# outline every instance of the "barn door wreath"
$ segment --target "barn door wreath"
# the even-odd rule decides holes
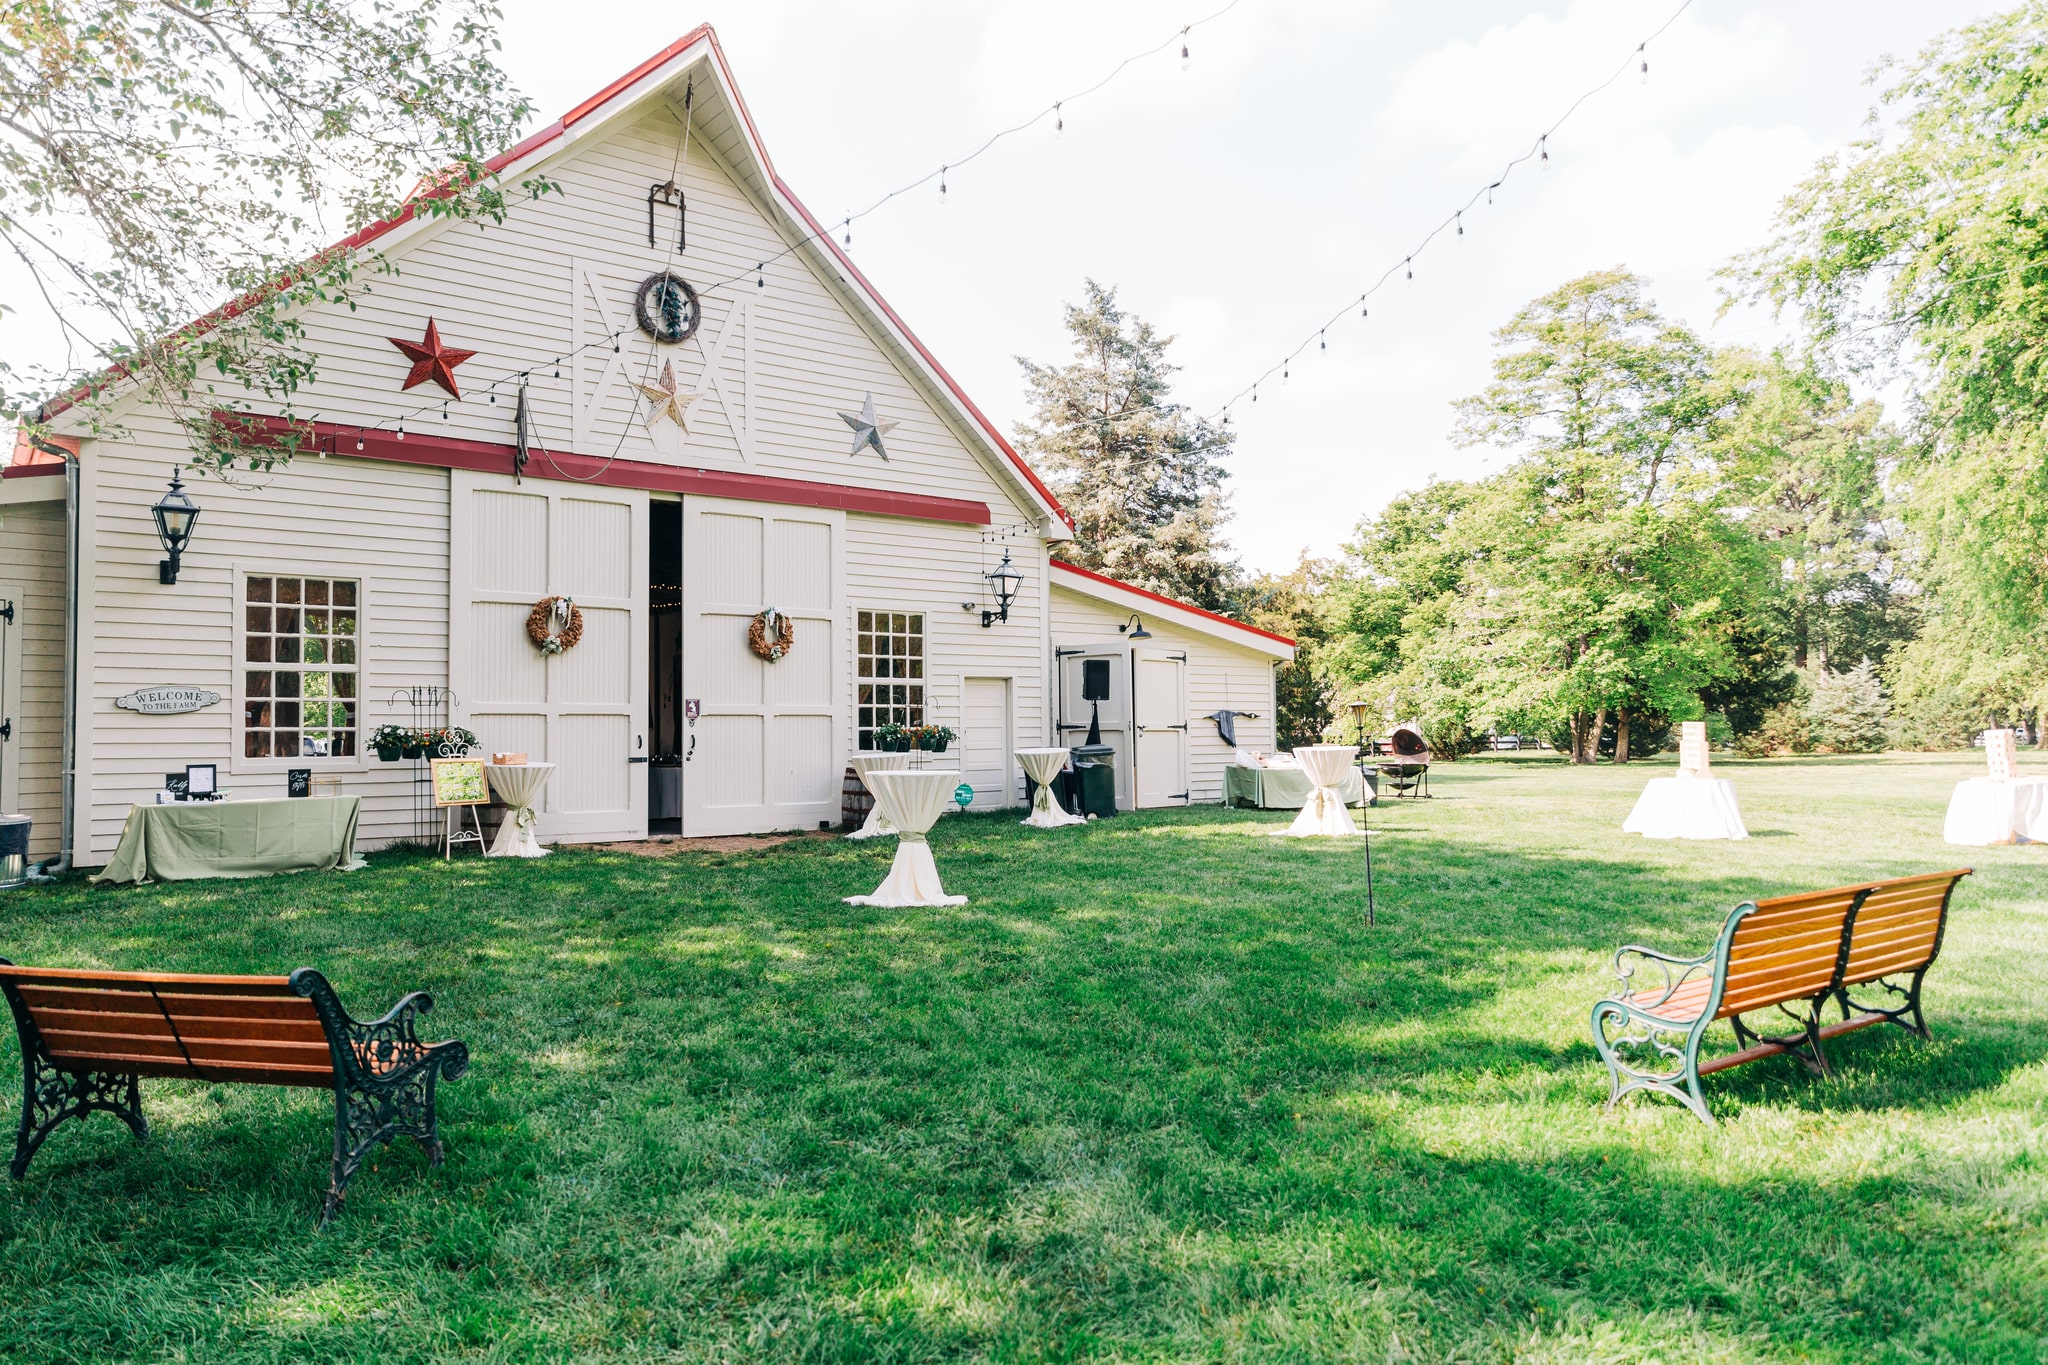
[[[559,655],[574,647],[580,641],[584,623],[580,611],[569,597],[557,595],[541,598],[530,611],[525,624],[530,641],[545,655]]]
[[[748,630],[748,644],[754,654],[771,663],[785,656],[793,646],[794,630],[792,619],[771,607],[764,610],[753,617]]]

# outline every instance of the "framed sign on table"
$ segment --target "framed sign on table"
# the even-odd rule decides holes
[[[475,808],[489,803],[491,798],[482,757],[435,758],[431,763],[431,785],[435,806],[444,809],[444,860],[451,857],[454,843],[475,843],[481,853],[484,842]],[[466,813],[468,829],[463,828]]]

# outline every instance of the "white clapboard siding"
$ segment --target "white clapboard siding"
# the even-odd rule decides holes
[[[924,612],[926,620],[927,720],[960,731],[963,727],[963,677],[1008,677],[1012,679],[1013,733],[1019,745],[1042,743],[1046,728],[1043,646],[1046,608],[1042,585],[1044,550],[1036,538],[1022,538],[1008,545],[1013,563],[1024,577],[1008,621],[982,628],[980,609],[994,607],[981,576],[999,564],[1003,547],[984,544],[974,528],[864,515],[849,515],[846,530],[848,549],[847,594],[849,611],[865,608]],[[841,748],[850,755],[857,740],[857,716],[851,699]],[[855,697],[854,634],[849,621],[846,672],[849,699]],[[933,760],[937,766],[958,767],[958,755],[950,752]],[[961,609],[969,600],[976,604],[973,613]]]
[[[309,344],[321,357],[319,374],[297,399],[298,410],[336,422],[383,421],[426,405],[407,430],[504,443],[513,440],[514,388],[507,384],[488,402],[489,382],[594,340],[596,348],[534,374],[528,398],[548,450],[693,468],[729,470],[984,501],[999,524],[1033,520],[1008,480],[998,478],[843,303],[836,283],[819,278],[697,140],[678,176],[689,203],[689,249],[671,260],[675,213],[659,211],[656,248],[647,246],[646,193],[674,168],[680,126],[668,110],[658,109],[592,145],[575,147],[546,171],[563,189],[538,201],[517,201],[502,224],[457,223],[434,228],[392,249],[397,275],[376,277],[357,311],[328,308],[308,313]],[[644,422],[645,407],[628,383],[670,364],[685,391],[704,387],[705,357],[740,301],[749,311],[752,383],[744,384],[741,340],[727,341],[720,386],[691,407],[692,432],[680,450],[664,454]],[[641,279],[666,267],[705,289],[703,326],[687,343],[658,347],[633,324],[631,303]],[[431,315],[446,344],[479,352],[455,372],[467,397],[446,404],[431,382],[400,394],[408,364],[387,338],[418,339]],[[886,437],[890,458],[848,454],[852,435],[837,412],[856,410],[871,391],[879,414],[899,424]],[[604,312],[574,338],[579,265],[593,275],[607,294]],[[572,409],[615,361],[621,363],[579,448]],[[753,435],[754,458],[743,459],[724,397],[741,392]],[[612,356],[605,328],[620,330],[621,355]],[[765,259],[766,288],[756,288],[754,266]]]
[[[1188,654],[1187,681],[1189,724],[1188,764],[1191,802],[1221,802],[1223,794],[1223,771],[1233,751],[1221,741],[1210,714],[1223,708],[1255,712],[1258,718],[1235,721],[1239,747],[1268,752],[1273,751],[1272,656],[1252,647],[1237,648],[1209,634],[1178,627],[1165,612],[1140,611],[1144,626],[1154,637],[1145,644],[1152,650],[1184,651]],[[1056,648],[1119,641],[1118,625],[1127,622],[1130,614],[1065,587],[1054,578],[1052,620]]]
[[[187,479],[202,512],[176,586],[158,584],[159,545],[149,511],[183,451],[182,442],[163,422],[135,421],[131,440],[88,442],[86,449],[95,551],[86,626],[91,660],[82,706],[91,754],[81,783],[79,857],[87,866],[103,863],[115,848],[130,804],[152,800],[167,774],[195,762],[218,762],[222,785],[241,797],[284,796],[286,769],[297,766],[341,774],[344,792],[364,797],[361,842],[369,847],[412,834],[413,764],[381,764],[368,753],[353,759],[248,760],[241,757],[236,571],[357,578],[362,584],[361,733],[387,720],[409,723],[410,710],[392,708],[387,698],[401,686],[447,683],[448,473],[443,470],[346,459],[303,457],[287,469],[225,485],[213,478]],[[183,716],[142,716],[115,707],[115,698],[140,686],[187,683],[221,692],[223,703]]]
[[[36,860],[56,855],[61,836],[63,663],[64,659],[65,504],[61,496],[64,479],[44,476],[32,481],[60,492],[57,499],[0,505],[0,582],[20,589],[16,602],[15,639],[21,651],[20,694],[9,701],[18,797],[12,814],[27,814],[34,822],[29,855]]]

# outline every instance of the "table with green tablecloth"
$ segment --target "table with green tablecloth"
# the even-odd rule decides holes
[[[246,878],[299,870],[355,869],[364,865],[354,852],[361,798],[345,796],[247,801],[180,802],[133,806],[118,846],[108,865],[92,880],[99,883],[210,878]]]
[[[1314,786],[1308,775],[1297,767],[1269,768],[1229,765],[1224,768],[1224,803],[1230,807],[1246,805],[1262,809],[1298,810],[1303,807]],[[1346,805],[1362,805],[1365,800],[1365,788],[1358,769],[1354,766],[1344,769],[1338,790]]]

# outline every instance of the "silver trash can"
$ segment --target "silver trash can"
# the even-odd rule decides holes
[[[0,890],[15,888],[27,884],[27,855],[32,821],[30,817],[17,815],[0,815]]]

